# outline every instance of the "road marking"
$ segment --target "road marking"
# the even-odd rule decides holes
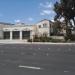
[[[50,50],[50,48],[47,49]]]
[[[42,48],[37,48],[40,50]]]
[[[70,71],[64,71],[64,73],[68,73]]]
[[[19,65],[18,67],[21,68],[26,68],[30,69],[41,70],[43,68],[38,67],[26,66]]]
[[[48,52],[47,54],[46,52],[46,56],[49,56]]]

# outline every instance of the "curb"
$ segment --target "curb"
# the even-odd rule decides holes
[[[52,43],[44,42],[45,43],[41,42],[0,42],[0,44],[32,44],[36,45],[34,44],[40,45],[38,44],[45,45],[75,45],[75,43],[54,43],[50,42]]]

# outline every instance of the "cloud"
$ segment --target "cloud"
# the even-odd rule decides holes
[[[42,10],[42,12],[40,12],[40,15],[48,15],[52,14],[52,15],[56,13],[52,10]]]
[[[47,3],[40,3],[40,7],[52,9],[53,7],[53,3],[49,2],[45,2]]]
[[[28,21],[33,21],[34,20],[31,16],[30,18],[29,16]]]
[[[41,14],[42,16],[46,14],[42,12],[40,12],[40,16]]]
[[[18,19],[14,21],[16,22],[17,23],[21,22],[22,21]]]
[[[41,11],[40,10],[40,15],[44,16],[48,16],[49,15],[53,18],[55,14],[54,9],[53,11],[54,5],[52,2],[46,2],[44,3],[40,3]]]

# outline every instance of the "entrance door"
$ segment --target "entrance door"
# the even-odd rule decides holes
[[[10,31],[5,31],[7,32],[3,32],[4,38],[5,39],[10,39]]]
[[[18,31],[14,31],[12,32],[13,38],[14,39],[20,39],[20,32]]]
[[[22,31],[22,38],[25,39],[29,39],[30,37],[30,31]]]

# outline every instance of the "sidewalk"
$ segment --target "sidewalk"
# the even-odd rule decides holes
[[[46,44],[55,45],[75,45],[75,42],[71,43],[58,43],[46,42],[27,42],[27,40],[0,40],[0,44],[40,44],[44,45],[42,44],[48,45]]]

